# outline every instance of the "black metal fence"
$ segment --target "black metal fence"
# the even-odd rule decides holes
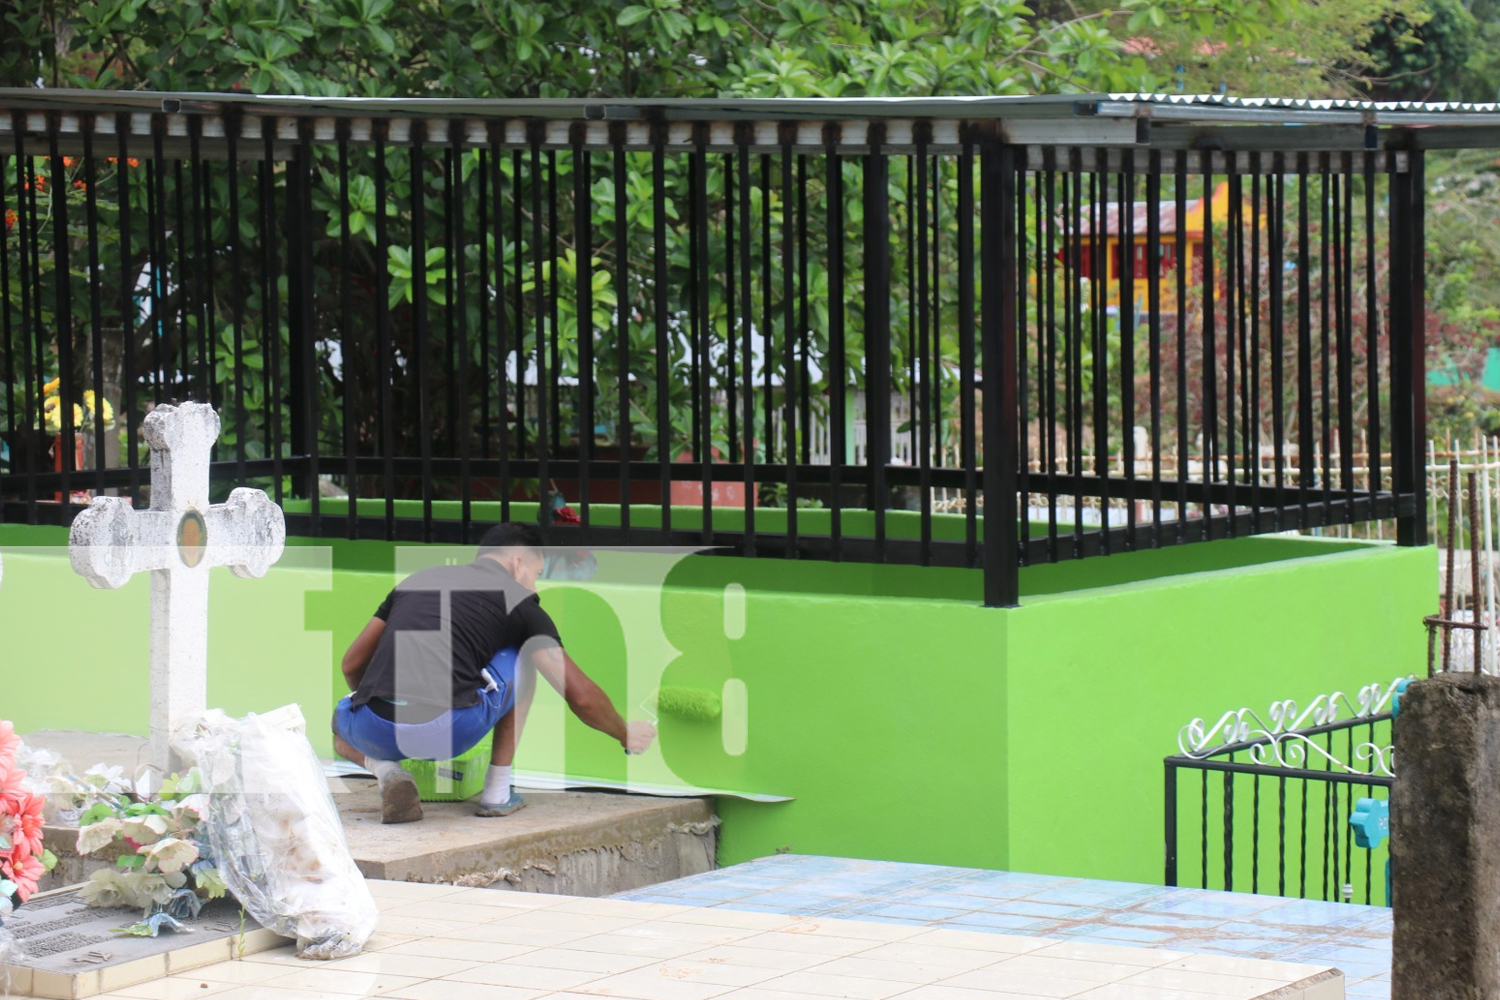
[[[1388,799],[1390,785],[1391,712],[1376,714],[1227,744],[1203,755],[1175,755],[1165,759],[1165,884],[1390,906],[1386,876],[1387,846],[1359,847],[1350,821],[1360,798]]]
[[[221,487],[257,482],[288,506],[290,531],[325,536],[471,541],[483,520],[551,515],[554,494],[576,508],[582,542],[717,545],[747,554],[984,567],[987,604],[1015,604],[1020,565],[1263,532],[1397,516],[1403,543],[1422,542],[1422,155],[1394,131],[1382,149],[1364,149],[1365,134],[1285,130],[1286,148],[1236,151],[1235,129],[1202,152],[1180,135],[1132,124],[1073,145],[1045,120],[1023,129],[960,103],[927,102],[931,118],[868,107],[832,121],[765,102],[692,104],[312,102],[14,91],[0,94],[0,432],[0,517],[66,524],[90,491],[140,492],[145,484],[141,418],[158,401],[212,401],[224,420],[212,475]],[[1391,466],[1356,474],[1356,443]],[[1276,478],[1262,482],[1261,457],[1275,454]],[[964,501],[934,510],[936,490]]]

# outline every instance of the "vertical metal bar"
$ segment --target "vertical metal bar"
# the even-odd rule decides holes
[[[494,282],[490,261],[490,242],[494,240],[496,257],[504,257],[502,230],[491,224],[490,198],[493,136],[493,123],[485,123],[485,143],[477,148],[476,174],[478,233],[477,245],[480,300],[477,311],[479,342],[478,370],[480,387],[478,404],[480,461],[487,464],[492,458],[491,436],[492,432],[491,385],[503,386],[503,379],[496,381],[493,377],[492,344],[490,330]]]
[[[693,308],[697,332],[694,349],[697,375],[696,406],[701,437],[695,438],[694,447],[698,454],[702,487],[702,542],[711,545],[714,537],[713,424],[714,402],[713,397],[714,367],[711,348],[713,341],[711,291],[712,271],[709,230],[708,128],[705,123],[694,127],[694,147],[689,168],[693,179],[692,220],[694,238],[693,267]]]
[[[1067,391],[1068,399],[1069,463],[1074,479],[1073,512],[1073,554],[1076,559],[1083,556],[1084,512],[1084,490],[1083,433],[1085,422],[1083,379],[1084,304],[1082,283],[1086,249],[1083,233],[1084,218],[1082,197],[1083,183],[1082,151],[1075,147],[1070,150],[1069,174],[1065,179],[1065,202],[1071,194],[1068,216],[1072,234],[1067,260],[1069,271],[1067,284],[1068,296],[1065,310],[1067,327],[1066,333],[1069,349]],[[1090,228],[1089,239],[1095,238]]]
[[[1045,362],[1043,377],[1046,420],[1039,430],[1042,434],[1041,455],[1046,471],[1047,506],[1047,562],[1058,561],[1058,523],[1057,504],[1059,490],[1057,444],[1057,345],[1056,310],[1058,205],[1057,201],[1055,147],[1043,147],[1044,180],[1042,187],[1043,203],[1039,207],[1038,223],[1044,245],[1038,264],[1038,272],[1041,279],[1038,307],[1046,306],[1041,317],[1044,343],[1040,350]],[[1064,245],[1068,238],[1064,229]]]
[[[1391,265],[1392,437],[1394,492],[1400,501],[1410,496],[1415,502],[1411,513],[1397,518],[1397,544],[1415,547],[1426,544],[1425,479],[1419,458],[1425,429],[1424,295],[1425,291],[1422,151],[1407,150],[1408,171],[1391,173]]]
[[[830,530],[833,561],[841,561],[843,556],[843,472],[847,457],[847,407],[848,365],[845,332],[844,295],[832,293],[829,297],[829,320],[828,374],[830,397]],[[824,126],[824,157],[827,179],[828,288],[839,291],[845,287],[845,192],[842,160],[838,153],[839,130],[836,124]],[[963,297],[963,282],[961,276],[959,294]]]
[[[187,187],[184,177],[184,162],[180,159],[174,159],[172,192],[176,219],[170,224],[170,231],[177,236],[177,254],[174,269],[177,279],[177,347],[180,354],[174,379],[180,398],[190,399],[196,389],[193,379],[192,342],[192,297],[197,285],[196,275],[197,263],[189,249],[188,244],[190,225],[184,203],[184,193]],[[163,202],[163,218],[168,213]]]
[[[411,125],[409,168],[411,199],[411,289],[413,297],[412,324],[412,356],[408,362],[408,377],[414,390],[420,467],[422,510],[421,540],[425,543],[433,542],[432,528],[433,512],[431,398],[428,369],[430,354],[427,279],[427,220],[424,155],[427,135],[425,121],[415,119]]]
[[[562,396],[560,379],[562,375],[561,358],[559,305],[561,298],[557,263],[561,258],[559,247],[560,228],[558,218],[559,200],[557,190],[558,171],[557,164],[557,152],[554,148],[547,153],[547,192],[548,204],[547,227],[548,236],[547,257],[549,263],[547,268],[548,340],[550,351],[550,363],[547,369],[556,383],[549,394],[543,397],[538,414],[544,419],[550,419],[551,432],[547,440],[550,446],[541,452],[540,461],[541,482],[548,483],[552,482],[545,474],[547,465],[551,460],[550,447],[557,447],[564,441],[561,418]]]
[[[1225,425],[1227,448],[1227,482],[1233,486],[1242,480],[1241,450],[1244,446],[1243,426],[1244,422],[1242,382],[1246,359],[1244,355],[1244,249],[1243,186],[1236,162],[1237,154],[1228,154],[1227,159],[1229,194],[1226,220],[1225,289],[1226,301],[1224,334],[1226,361],[1225,394]],[[1226,527],[1229,537],[1237,535],[1237,505],[1231,503]]]
[[[58,130],[55,120],[49,130],[49,173],[52,198],[53,254],[55,288],[54,329],[59,369],[58,411],[61,453],[58,457],[60,496],[64,521],[71,524],[71,474],[75,462],[76,446],[72,404],[78,395],[74,382],[71,268],[71,241],[68,228],[67,196],[69,185],[58,145]]]
[[[10,231],[19,221],[19,212],[0,208],[0,332],[4,338],[4,350],[5,414],[7,423],[13,431],[26,432],[30,416],[29,407],[20,411],[25,417],[18,416],[16,394],[27,386],[18,384],[16,373],[16,355],[11,266]],[[11,203],[11,198],[7,196],[7,174],[4,159],[0,157],[0,206]],[[13,453],[7,466],[7,472],[16,473],[19,454]],[[18,183],[14,193],[14,204],[21,205],[21,189]],[[0,503],[0,522],[4,522],[4,507]],[[18,246],[17,258],[23,248]],[[29,377],[24,381],[29,384]]]
[[[294,297],[289,309],[289,319],[296,318],[291,333],[295,354],[291,359],[294,374],[301,374],[291,382],[296,450],[306,463],[303,489],[308,499],[310,532],[316,537],[321,535],[320,510],[320,436],[316,401],[320,388],[316,352],[316,333],[314,329],[312,239],[312,122],[305,119],[299,122],[299,143],[296,155],[289,165],[289,178],[296,181],[296,198],[289,196],[289,242],[295,244],[297,282],[289,284],[289,291]]]
[[[620,499],[619,520],[621,529],[629,532],[631,505],[631,470],[632,422],[630,412],[630,296],[629,225],[627,207],[627,170],[623,123],[616,123],[612,129],[614,202],[614,234],[616,261],[615,281],[617,300],[616,332],[617,342],[617,369],[618,425],[617,438],[620,465],[619,480]]]
[[[273,496],[279,505],[284,495],[283,476],[283,444],[280,299],[279,282],[280,262],[276,247],[276,203],[274,173],[276,120],[265,117],[262,121],[263,154],[258,169],[261,201],[260,237],[262,245],[262,294],[263,310],[262,343],[267,352],[266,368],[269,372],[269,391],[265,395],[266,419],[272,463]],[[160,310],[154,309],[152,339],[157,342],[163,331]],[[153,258],[152,287],[159,284],[157,258]],[[159,347],[156,359],[160,365]]]
[[[797,378],[797,346],[795,264],[798,255],[806,257],[805,248],[794,242],[793,142],[796,134],[795,126],[781,128],[781,260],[783,328],[783,417],[785,441],[784,473],[787,490],[787,558],[798,558],[798,485],[797,480],[798,456],[797,439],[800,396],[805,387]],[[769,360],[770,345],[768,340],[767,351]]]
[[[1333,304],[1338,298],[1336,286],[1333,286],[1332,266],[1333,220],[1331,216],[1331,190],[1333,186],[1328,153],[1320,153],[1319,158],[1321,175],[1320,198],[1321,222],[1319,232],[1320,275],[1319,383],[1320,407],[1319,441],[1321,456],[1319,474],[1326,519],[1332,498],[1332,423],[1334,418],[1333,362],[1332,355],[1335,345],[1330,342],[1330,329],[1333,324]]]
[[[577,262],[575,287],[577,324],[576,337],[578,364],[579,489],[580,521],[586,532],[591,524],[591,463],[594,449],[595,395],[593,303],[592,237],[592,172],[591,153],[585,148],[582,122],[572,128],[571,141],[574,187],[573,198],[574,244]]]
[[[975,390],[976,360],[975,251],[974,228],[974,138],[966,133],[958,160],[957,224],[959,377],[960,427],[960,453],[964,475],[965,565],[972,568],[980,565],[981,551],[978,539],[978,474],[979,466]],[[831,283],[830,288],[840,287]]]
[[[132,217],[129,149],[127,144],[130,116],[123,111],[115,116],[117,143],[116,170],[119,206],[119,234],[121,327],[123,340],[122,405],[125,436],[126,461],[131,474],[130,496],[136,497],[139,487],[139,446],[136,431],[138,420],[136,409],[137,378],[135,348],[138,325],[138,312],[135,297],[139,274],[132,271]]]
[[[981,209],[982,359],[984,375],[985,501],[985,606],[1002,607],[1019,605],[1019,563],[1017,541],[1017,482],[1018,380],[1016,346],[1016,249],[1013,223],[1016,167],[1014,147],[1004,142],[995,127],[985,132],[981,146],[981,165],[983,172]]]
[[[215,313],[214,260],[211,220],[215,217],[212,202],[213,180],[210,162],[202,157],[200,147],[201,119],[191,116],[189,123],[193,184],[191,199],[197,259],[200,265],[198,328],[198,381],[202,398],[218,410],[222,410],[222,388],[214,376],[217,353],[217,333]]]
[[[91,414],[85,407],[85,415],[91,422],[94,446],[95,495],[104,495],[104,470],[106,466],[106,436],[102,414],[105,403],[103,349],[102,282],[98,279],[102,271],[99,249],[99,239],[96,160],[93,143],[97,122],[90,116],[83,124],[83,156],[82,160],[87,236],[89,279],[91,387],[95,396]]]
[[[1223,775],[1224,800],[1223,805],[1223,852],[1224,874],[1224,891],[1233,893],[1234,881],[1234,772],[1226,771]],[[1231,424],[1234,411],[1230,410]]]
[[[45,425],[42,409],[43,403],[37,392],[41,383],[43,359],[37,355],[33,369],[34,340],[41,324],[34,318],[33,301],[40,292],[33,287],[33,278],[40,270],[32,263],[41,249],[35,209],[35,181],[25,147],[25,116],[17,112],[11,119],[15,148],[15,188],[18,201],[17,230],[20,296],[24,422],[23,427],[28,437],[24,448],[26,481],[26,520],[28,524],[37,524],[37,490],[35,480],[37,451]]]
[[[552,522],[552,512],[547,502],[551,489],[548,473],[548,454],[550,445],[551,417],[548,357],[548,332],[550,312],[548,304],[544,254],[542,197],[543,173],[541,150],[543,135],[542,121],[532,121],[528,127],[528,139],[531,185],[530,196],[532,271],[535,364],[537,375],[537,431],[535,439],[538,464],[539,521],[544,528]]]
[[[1245,361],[1248,389],[1245,398],[1247,431],[1247,468],[1254,470],[1251,480],[1252,533],[1260,531],[1262,472],[1261,443],[1262,406],[1261,391],[1262,356],[1261,339],[1261,182],[1261,154],[1254,152],[1250,154],[1251,168],[1250,226],[1251,244],[1249,259],[1249,297],[1246,306],[1250,314],[1250,345]]]
[[[1089,174],[1091,254],[1090,308],[1093,472],[1096,478],[1101,522],[1098,535],[1100,554],[1108,555],[1111,550],[1109,527],[1111,508],[1108,486],[1110,467],[1109,444],[1109,397],[1107,289],[1110,262],[1106,198],[1109,194],[1107,151],[1099,148],[1094,150],[1094,170]]]
[[[891,457],[890,403],[891,347],[890,284],[891,279],[889,193],[889,158],[884,149],[885,131],[883,122],[870,125],[869,152],[864,161],[864,256],[867,458],[871,481],[870,503],[873,509],[875,548],[882,558],[886,547],[887,468]]]
[[[1191,246],[1185,230],[1188,185],[1187,153],[1175,152],[1174,201],[1176,296],[1176,337],[1174,347],[1176,359],[1176,504],[1175,539],[1178,544],[1185,543],[1188,510],[1186,486],[1190,478],[1191,446],[1188,409],[1188,377],[1187,310],[1190,255]]]
[[[1165,860],[1164,885],[1170,887],[1178,886],[1177,857],[1177,768],[1169,759],[1165,764],[1164,810],[1164,848]]]
[[[511,317],[506,282],[504,188],[502,167],[504,156],[502,145],[504,122],[491,122],[487,125],[489,178],[493,219],[486,223],[487,231],[494,234],[495,247],[493,267],[493,278],[496,332],[494,370],[496,389],[496,454],[498,461],[500,521],[511,520],[512,479],[509,465],[511,454],[510,398],[513,388],[519,396],[524,389],[518,369],[514,383],[509,373]],[[519,172],[513,172],[511,190],[519,198]],[[514,253],[520,257],[519,242],[513,244]],[[516,329],[520,329],[520,316],[515,317]],[[517,208],[512,214],[519,218],[518,201]]]
[[[454,223],[449,230],[449,249],[448,281],[455,294],[448,299],[449,329],[457,328],[457,397],[459,408],[457,427],[460,468],[460,540],[467,545],[472,539],[472,404],[470,396],[471,352],[469,329],[467,287],[467,218],[463,162],[466,155],[464,129],[461,122],[454,121],[449,124],[453,165],[448,192]],[[478,240],[484,242],[482,230]]]
[[[1269,312],[1268,327],[1271,357],[1271,401],[1275,488],[1277,497],[1274,525],[1276,531],[1285,530],[1285,472],[1286,468],[1285,372],[1284,261],[1285,162],[1283,153],[1273,153],[1272,175],[1267,179],[1267,242],[1269,257],[1267,272],[1269,281]]]
[[[760,331],[763,400],[762,409],[763,461],[768,466],[773,462],[777,443],[773,390],[773,371],[775,359],[775,340],[772,225],[771,221],[772,207],[771,156],[767,152],[760,155],[761,258],[758,264],[761,294],[761,324]]]
[[[917,404],[910,407],[913,432],[918,438],[916,456],[919,466],[920,518],[919,559],[922,565],[930,565],[932,557],[932,525],[931,426],[928,416],[931,410],[931,382],[935,375],[930,339],[929,274],[926,264],[928,249],[928,149],[931,127],[929,122],[918,122],[915,127],[916,148],[914,162],[915,176],[911,191],[915,201],[915,213],[908,200],[908,215],[914,215],[915,234],[914,255],[909,243],[908,255],[916,261],[916,297],[917,323],[913,332],[919,342],[914,363],[917,367],[917,380],[912,393]]]
[[[738,275],[736,261],[738,242],[736,231],[736,169],[737,159],[735,153],[726,153],[723,160],[725,227],[725,281],[724,285],[725,315],[724,337],[726,381],[726,403],[729,462],[741,461],[742,444],[739,429],[737,340],[736,336],[738,311],[736,296]]]
[[[379,446],[382,459],[383,537],[388,541],[395,540],[395,491],[394,460],[396,447],[393,384],[395,365],[389,298],[391,277],[388,265],[391,245],[386,208],[388,178],[386,151],[389,122],[376,120],[373,124],[374,186],[376,210],[375,221],[375,256],[381,263],[374,296],[377,349],[377,379],[379,395]]]
[[[442,234],[440,247],[444,260],[440,281],[442,294],[441,311],[443,322],[442,345],[442,384],[444,391],[442,426],[444,457],[453,457],[457,449],[457,411],[460,404],[457,389],[457,335],[454,302],[454,273],[460,265],[455,258],[458,247],[455,236],[459,224],[454,197],[458,185],[455,180],[461,146],[455,149],[454,139],[461,141],[461,130],[457,122],[448,121],[446,140],[441,152],[442,176],[441,196],[442,216]]]
[[[358,538],[357,523],[359,490],[356,458],[358,449],[357,432],[359,394],[357,379],[357,360],[361,353],[355,341],[352,314],[352,244],[348,146],[350,123],[348,119],[340,119],[336,125],[337,160],[340,218],[339,260],[340,264],[339,295],[340,336],[343,392],[341,411],[343,448],[345,455],[345,488],[347,495],[346,536],[350,539]],[[377,213],[383,212],[383,206],[376,206]]]
[[[670,366],[668,283],[666,212],[665,129],[659,125],[653,129],[651,157],[652,169],[653,227],[653,307],[656,343],[655,374],[656,418],[656,446],[660,486],[661,530],[669,533],[672,523],[672,430],[670,412],[671,373]]]
[[[1135,371],[1135,235],[1134,220],[1135,198],[1135,170],[1133,150],[1122,154],[1123,170],[1117,177],[1118,191],[1120,294],[1119,308],[1120,346],[1121,437],[1126,511],[1126,551],[1138,548],[1136,504],[1135,401],[1134,393]]]
[[[1160,150],[1151,150],[1148,155],[1148,173],[1146,182],[1147,234],[1147,260],[1148,349],[1150,372],[1150,402],[1151,492],[1152,518],[1151,547],[1162,547],[1163,474],[1161,456],[1161,393],[1162,383],[1161,322],[1161,191],[1162,163]],[[1174,228],[1178,233],[1182,229],[1179,222]]]
[[[1331,234],[1334,244],[1334,265],[1336,325],[1335,330],[1338,397],[1337,401],[1340,486],[1345,497],[1344,521],[1351,524],[1354,518],[1355,477],[1354,472],[1352,319],[1350,315],[1352,293],[1348,254],[1352,243],[1352,193],[1350,189],[1352,174],[1351,154],[1343,153],[1342,160],[1343,171],[1334,175],[1334,203],[1331,207],[1334,223]]]
[[[241,225],[239,144],[245,120],[238,115],[232,115],[224,121],[228,166],[226,171],[229,215],[227,237],[230,242],[232,354],[234,367],[233,380],[233,422],[235,438],[236,483],[246,482],[247,440],[249,433],[245,403],[245,388],[246,372],[244,347],[245,295],[243,240]],[[128,342],[133,339],[132,325],[127,318],[122,325]],[[126,165],[123,157],[119,162],[119,170],[122,176]],[[121,191],[121,209],[123,214],[126,195]]]
[[[1277,895],[1286,896],[1286,877],[1287,865],[1286,842],[1286,777],[1278,777],[1278,870]]]
[[[1203,243],[1203,276],[1204,326],[1202,352],[1202,380],[1204,389],[1203,482],[1205,487],[1219,479],[1219,463],[1220,459],[1218,417],[1218,352],[1215,303],[1218,289],[1215,272],[1213,201],[1214,190],[1211,154],[1201,154],[1203,175],[1204,238]],[[1212,504],[1206,501],[1202,521],[1202,539],[1207,540],[1212,536],[1213,516]]]
[[[810,153],[804,153],[797,158],[797,244],[799,248],[798,264],[799,312],[797,325],[800,353],[800,391],[799,395],[801,452],[800,460],[803,465],[811,465],[812,427],[811,329],[809,321],[810,271],[811,252],[808,240],[808,179]]]
[[[1377,184],[1374,151],[1365,151],[1364,156],[1364,205],[1365,221],[1364,234],[1366,257],[1366,338],[1367,364],[1366,387],[1368,436],[1367,462],[1369,490],[1371,494],[1371,516],[1378,516],[1374,509],[1374,502],[1381,489],[1382,481],[1379,331],[1379,309],[1377,293],[1377,258],[1375,228],[1375,191]]]
[[[1259,893],[1260,859],[1260,851],[1259,847],[1260,835],[1259,823],[1260,819],[1260,775],[1255,773],[1252,777],[1251,867],[1251,893]]]
[[[755,398],[752,339],[754,316],[751,279],[752,257],[752,213],[749,145],[752,137],[749,128],[743,124],[737,127],[736,187],[739,198],[738,262],[740,267],[738,296],[741,312],[739,333],[741,349],[743,396],[742,404],[743,434],[742,458],[743,466],[744,555],[755,555],[755,423],[754,418]]]
[[[1310,179],[1308,153],[1297,153],[1298,222],[1296,267],[1298,282],[1298,465],[1300,514],[1299,527],[1308,527],[1308,504],[1316,476],[1315,461],[1316,448],[1312,365],[1311,302],[1311,273]]]

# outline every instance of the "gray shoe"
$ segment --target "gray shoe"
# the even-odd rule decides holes
[[[506,802],[496,805],[486,805],[480,802],[475,811],[475,816],[487,818],[507,816],[523,808],[526,804],[525,800],[519,793],[512,789],[510,797]]]
[[[403,769],[398,769],[379,780],[382,804],[382,824],[394,824],[418,821],[422,819],[423,813],[418,791],[412,776]]]

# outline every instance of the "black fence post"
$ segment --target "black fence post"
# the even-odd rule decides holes
[[[886,474],[891,455],[891,324],[890,301],[891,279],[889,168],[888,153],[884,150],[885,124],[873,122],[869,128],[869,154],[865,157],[863,173],[865,350],[867,362],[865,375],[868,440],[866,460],[870,476],[870,503],[874,517],[874,540],[878,558],[884,559],[886,524],[885,512],[889,501]]]
[[[984,604],[990,607],[1012,607],[1019,604],[1018,501],[1017,497],[1019,376],[1017,367],[1015,161],[1015,148],[1003,140],[996,124],[987,126],[980,140],[981,179],[980,242],[981,308],[980,347],[983,380]]]
[[[1177,768],[1169,758],[1165,763],[1164,806],[1164,844],[1165,862],[1164,885],[1174,887],[1178,884],[1177,859]]]
[[[1391,171],[1391,219],[1390,318],[1393,383],[1392,418],[1393,484],[1398,503],[1412,505],[1397,520],[1397,543],[1403,546],[1427,545],[1425,462],[1423,457],[1425,444],[1425,228],[1423,216],[1425,175],[1421,150],[1407,149],[1407,172]]]

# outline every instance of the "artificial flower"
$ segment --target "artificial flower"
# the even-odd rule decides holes
[[[46,867],[40,858],[30,856],[18,859],[13,856],[8,859],[0,857],[0,876],[14,882],[17,886],[16,895],[23,903],[37,890],[40,878],[46,873]]]
[[[21,745],[21,739],[15,734],[13,723],[5,720],[0,720],[0,770],[8,769],[14,763],[17,752]]]
[[[121,831],[121,822],[116,816],[107,818],[80,828],[78,835],[77,850],[79,854],[90,854],[110,844]]]
[[[14,850],[20,851],[24,848],[27,856],[40,857],[43,849],[44,803],[41,796],[29,795],[14,802],[10,809],[13,820],[12,837],[15,846]]]
[[[153,862],[158,870],[165,874],[177,873],[197,860],[199,856],[199,848],[191,841],[167,836],[146,848],[143,852],[148,861]]]

